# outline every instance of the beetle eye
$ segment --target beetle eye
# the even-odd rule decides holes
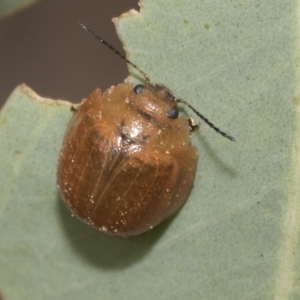
[[[174,108],[170,110],[167,112],[167,117],[173,119],[179,118],[178,117],[179,114],[177,108]]]
[[[138,95],[142,93],[144,89],[144,85],[140,84],[136,85],[134,88],[134,92]]]

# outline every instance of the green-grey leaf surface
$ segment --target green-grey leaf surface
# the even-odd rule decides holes
[[[57,159],[65,129],[71,114],[69,105],[41,100],[25,86],[16,89],[0,114],[0,289],[6,299],[120,299],[124,300],[151,299],[300,299],[299,278],[299,150],[298,107],[300,102],[298,65],[299,61],[299,2],[290,0],[258,1],[217,1],[143,0],[141,14],[131,12],[117,23],[118,31],[125,44],[130,59],[148,73],[153,82],[166,84],[176,96],[187,100],[219,126],[237,139],[237,143],[232,143],[217,134],[202,122],[200,131],[193,134],[192,142],[200,151],[195,185],[187,203],[177,215],[145,235],[126,239],[110,237],[96,232],[70,216],[59,196],[55,176]],[[189,110],[185,109],[187,115],[193,115]]]
[[[39,0],[1,0],[0,3],[0,17],[7,16],[7,15],[17,11],[38,1]]]

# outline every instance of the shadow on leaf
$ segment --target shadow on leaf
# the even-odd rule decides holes
[[[143,258],[150,251],[152,247],[163,235],[172,221],[173,218],[167,220],[152,230],[144,234],[137,236],[125,238],[112,236],[101,233],[90,227],[71,215],[64,203],[59,194],[57,194],[57,209],[59,213],[64,232],[74,250],[89,263],[100,268],[109,268],[120,269],[125,268],[133,264]]]

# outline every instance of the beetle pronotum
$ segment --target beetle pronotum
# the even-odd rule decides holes
[[[177,104],[182,103],[187,106],[199,117],[217,132],[231,141],[236,141],[233,137],[222,131],[184,100],[175,98],[168,88],[160,84],[153,84],[147,74],[99,36],[81,21],[80,25],[98,40],[136,69],[145,77],[145,84],[122,83],[109,89],[102,94],[101,90],[97,89],[77,107],[68,127],[60,154],[57,172],[57,180],[60,191],[65,202],[74,215],[86,223],[102,232],[123,237],[140,234],[152,228],[179,210],[186,200],[192,188],[195,174],[197,159],[197,148],[190,145],[190,132],[197,127],[190,117],[188,120],[179,115]]]

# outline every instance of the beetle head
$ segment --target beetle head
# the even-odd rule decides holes
[[[159,118],[161,123],[168,123],[172,121],[172,119],[177,119],[179,114],[178,112],[177,103],[175,102],[175,98],[172,93],[168,88],[163,85],[159,84],[146,83],[145,85],[139,84],[134,87],[130,97],[130,104],[142,114],[150,119],[155,119]]]

